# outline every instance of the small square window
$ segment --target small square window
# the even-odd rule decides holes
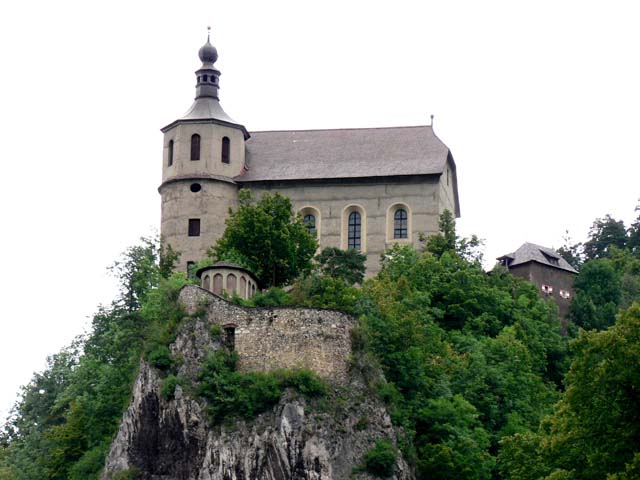
[[[199,236],[200,236],[200,219],[189,219],[188,224],[188,236],[192,237]]]

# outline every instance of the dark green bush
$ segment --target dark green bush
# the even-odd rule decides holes
[[[290,371],[286,370],[280,370],[268,373],[256,372],[244,373],[235,371],[238,359],[237,353],[224,350],[218,350],[209,356],[204,363],[199,377],[200,385],[198,393],[209,402],[208,412],[213,423],[217,423],[226,418],[238,417],[251,418],[260,413],[265,411],[277,403],[286,388],[294,388],[304,395],[311,396],[318,396],[326,393],[326,386],[316,375],[309,371],[303,370]]]
[[[162,397],[166,399],[170,399],[174,397],[176,387],[179,385],[179,379],[174,375],[170,375],[162,381],[161,388],[160,392]]]
[[[378,477],[385,478],[392,476],[394,474],[396,461],[397,452],[394,446],[387,440],[379,440],[374,447],[365,453],[363,457],[364,469],[368,472]]]
[[[169,369],[172,364],[172,360],[171,353],[169,349],[166,345],[152,344],[149,349],[147,355],[147,359],[152,366],[161,370],[165,371]]]

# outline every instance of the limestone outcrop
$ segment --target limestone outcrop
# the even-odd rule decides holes
[[[357,471],[366,452],[382,439],[396,443],[396,433],[384,406],[367,388],[360,372],[355,369],[340,370],[341,377],[334,382],[329,379],[330,392],[322,398],[306,398],[293,390],[287,390],[273,408],[251,419],[230,419],[220,425],[211,425],[206,414],[206,403],[192,393],[195,389],[177,386],[171,399],[161,395],[162,375],[145,361],[141,361],[140,369],[134,384],[131,402],[110,449],[102,479],[136,478],[146,480],[256,480],[373,478],[366,473]],[[208,312],[217,312],[215,316],[207,314],[192,318],[182,326],[171,348],[173,355],[181,359],[178,374],[195,382],[199,368],[208,352],[222,347],[223,341],[210,336],[211,322],[214,317],[219,321],[224,312],[223,299],[217,299],[206,307]],[[412,473],[399,453],[392,479],[413,479]],[[328,329],[336,325],[336,312],[328,312]],[[322,310],[301,312],[301,318],[315,318]],[[238,318],[239,307],[227,304],[232,317]],[[200,298],[200,292],[193,289],[185,293]],[[278,315],[278,311],[263,311],[259,315]]]

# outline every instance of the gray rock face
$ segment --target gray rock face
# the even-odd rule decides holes
[[[347,386],[335,384],[328,396],[317,399],[306,399],[294,391],[287,391],[274,408],[250,420],[232,420],[222,425],[213,426],[208,423],[203,400],[193,398],[178,385],[173,399],[166,399],[160,394],[162,381],[159,372],[143,361],[133,388],[132,400],[110,449],[102,479],[135,478],[146,480],[257,480],[370,478],[366,473],[352,473],[362,462],[363,454],[382,438],[396,443],[396,434],[384,406],[368,392],[359,373],[350,373]],[[171,349],[174,357],[180,359],[179,376],[194,382],[206,352],[220,348],[220,343],[209,337],[206,320],[192,320],[184,324]],[[394,479],[403,480],[413,478],[411,471],[399,454]],[[137,476],[117,477],[127,471]]]

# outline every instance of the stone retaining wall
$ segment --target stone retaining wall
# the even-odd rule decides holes
[[[353,318],[341,312],[330,310],[299,308],[252,308],[237,306],[199,287],[190,285],[183,288],[180,293],[180,300],[185,306],[188,313],[192,314],[201,309],[205,310],[204,320],[211,324],[217,324],[228,330],[227,336],[233,332],[234,348],[240,356],[240,369],[247,371],[267,371],[282,368],[308,368],[327,380],[343,383],[347,376],[348,362],[351,352],[351,343],[350,332],[356,322]]]

